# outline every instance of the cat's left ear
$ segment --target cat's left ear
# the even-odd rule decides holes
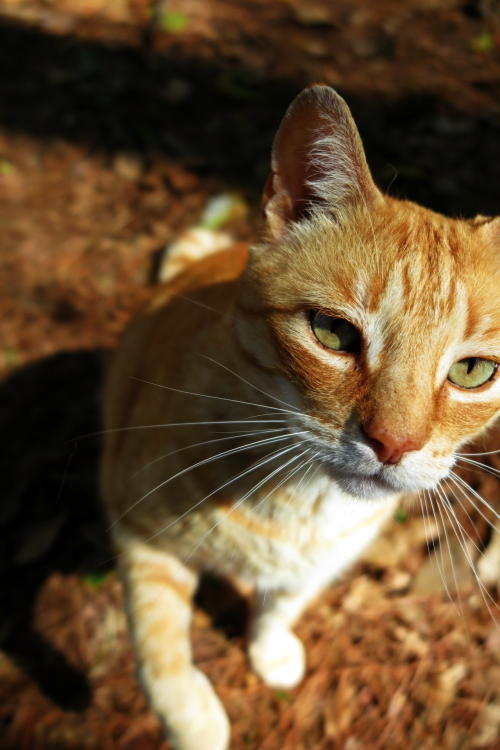
[[[358,131],[348,107],[342,98],[329,86],[319,85],[305,90],[292,102],[277,133],[272,149],[272,171],[265,186],[262,208],[266,224],[265,229],[268,240],[278,242],[285,236],[291,222],[303,220],[315,208],[322,208],[339,218],[353,204],[363,202],[368,210],[376,202],[385,200],[371,177]]]

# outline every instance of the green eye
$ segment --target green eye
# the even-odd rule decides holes
[[[336,351],[359,353],[361,349],[361,345],[359,333],[351,323],[341,319],[328,316],[318,312],[312,317],[312,328],[318,340],[325,346]]]
[[[479,387],[488,381],[492,378],[497,368],[497,363],[491,360],[474,357],[459,361],[451,366],[448,375],[448,380],[460,387],[470,389]]]

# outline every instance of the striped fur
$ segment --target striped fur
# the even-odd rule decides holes
[[[402,493],[435,487],[450,472],[457,447],[489,426],[500,412],[500,377],[473,391],[456,388],[446,378],[451,364],[472,355],[500,360],[500,228],[497,220],[453,221],[416,205],[382,196],[371,180],[357,131],[344,101],[325,86],[306,90],[291,107],[274,143],[272,171],[264,192],[262,240],[248,250],[240,245],[196,261],[154,291],[147,307],[132,323],[115,358],[104,397],[105,440],[101,486],[113,528],[142,682],[178,750],[225,750],[230,729],[221,704],[204,676],[192,666],[189,638],[190,602],[200,572],[208,568],[256,589],[254,618],[249,627],[249,657],[254,670],[272,686],[292,686],[302,679],[305,666],[304,649],[290,629],[307,604],[357,556],[393,512]],[[346,319],[356,326],[364,342],[359,356],[331,351],[318,342],[310,326],[311,310]],[[407,447],[397,463],[380,462],[372,435],[387,436]]]

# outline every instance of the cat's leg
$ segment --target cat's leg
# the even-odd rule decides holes
[[[193,666],[190,639],[190,626],[192,614],[191,599],[197,586],[197,576],[177,559],[144,544],[136,544],[121,552],[118,558],[125,587],[126,600],[141,682],[149,698],[150,704],[163,721],[173,745],[179,750],[226,750],[229,741],[230,727],[226,713],[213,688],[204,674]]]
[[[490,540],[483,554],[478,561],[476,566],[479,577],[484,586],[489,587],[500,588],[500,528],[498,525],[493,527]]]
[[[269,686],[286,688],[296,686],[303,678],[306,665],[305,649],[302,643],[291,630],[293,625],[307,605],[316,597],[323,586],[297,593],[289,593],[281,591],[269,592],[256,591],[256,611],[250,628],[248,654],[252,668]]]

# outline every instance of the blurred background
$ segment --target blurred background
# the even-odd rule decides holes
[[[99,393],[109,351],[153,284],[162,250],[190,225],[224,228],[240,240],[251,241],[258,235],[260,194],[268,173],[273,136],[290,101],[304,85],[320,81],[334,86],[346,99],[359,126],[375,181],[381,188],[456,217],[500,213],[500,1],[494,0],[37,0],[0,0],[0,552],[0,748],[30,750],[167,750],[168,746],[138,687],[122,602],[97,493],[98,437],[80,438],[99,429]],[[448,539],[435,521],[403,509],[363,560],[304,617],[296,628],[307,645],[309,669],[305,682],[293,691],[273,691],[248,672],[244,650],[245,605],[217,579],[207,579],[200,593],[193,626],[195,660],[215,684],[232,720],[234,749],[384,750],[388,748],[500,748],[500,636],[495,588],[484,598],[448,524]],[[491,473],[463,472],[463,477],[495,507],[500,507],[499,460],[486,457]],[[481,516],[464,498],[457,512],[481,550],[490,540],[489,509]],[[500,430],[480,442],[483,450],[500,449]]]

